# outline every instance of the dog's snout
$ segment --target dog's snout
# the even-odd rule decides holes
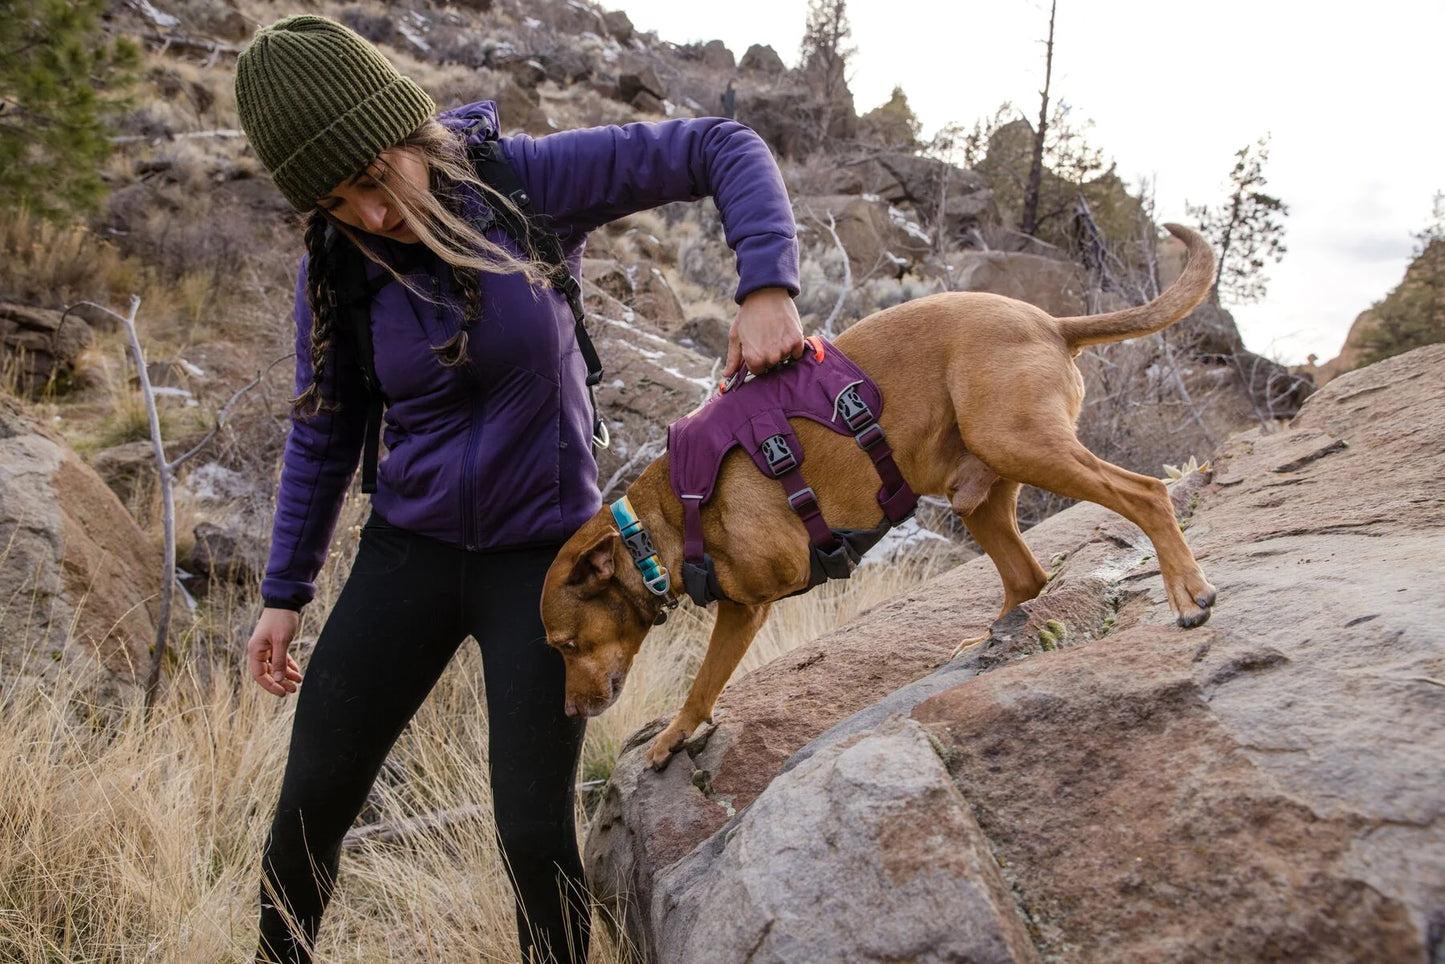
[[[581,714],[575,701],[569,697],[565,700],[564,707],[564,712],[567,717],[574,718]]]

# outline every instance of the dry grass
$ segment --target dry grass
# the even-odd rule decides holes
[[[0,683],[0,711],[6,720],[0,749],[0,961],[132,962],[248,961],[253,950],[259,853],[279,787],[294,701],[279,702],[241,679],[239,655],[257,607],[253,589],[211,602],[191,625],[178,627],[179,653],[167,695],[148,721],[137,700],[103,714],[86,711],[81,681],[37,685],[34,677],[14,676]],[[398,844],[374,844],[343,858],[342,880],[318,941],[326,960],[490,962],[517,960],[510,891],[487,816]],[[490,813],[481,661],[474,646],[466,645],[398,744],[372,799],[373,818],[389,819],[480,804]],[[677,707],[704,649],[712,618],[701,610],[684,608],[645,644],[621,702],[589,725],[582,779],[609,773],[622,740],[638,725]],[[855,579],[780,603],[739,674],[837,626],[856,613],[920,582],[942,565],[942,557],[861,569]],[[319,582],[320,596],[302,628],[304,646],[338,591],[366,505],[357,497],[346,505],[336,549]],[[594,963],[611,964],[625,959],[599,923],[594,929]]]

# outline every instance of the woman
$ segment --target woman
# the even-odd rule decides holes
[[[573,822],[573,785],[585,724],[563,715],[563,662],[545,643],[537,609],[543,576],[559,545],[600,506],[584,372],[567,302],[541,280],[546,270],[491,223],[487,211],[507,203],[478,183],[465,148],[496,139],[538,213],[557,234],[575,276],[588,231],[627,213],[677,200],[714,197],[739,264],[738,311],[725,375],[746,362],[755,372],[801,354],[796,243],[789,204],[771,153],[751,131],[727,120],[703,118],[499,139],[493,106],[487,102],[437,114],[431,99],[358,35],[326,18],[301,15],[260,30],[237,62],[238,111],[251,144],[292,206],[310,214],[296,297],[297,400],[283,465],[261,618],[246,650],[252,678],[278,698],[301,689],[280,798],[263,859],[260,960],[305,961],[335,881],[341,844],[390,748],[467,635],[477,639],[483,655],[496,826],[516,895],[523,959],[585,961],[589,918]],[[337,318],[330,225],[363,250],[381,287],[370,305],[376,379],[386,401],[386,447],[355,563],[302,676],[288,649],[327,549],[344,495],[361,454],[369,395],[353,344]]]

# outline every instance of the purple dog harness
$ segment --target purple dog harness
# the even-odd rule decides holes
[[[690,597],[700,605],[726,596],[719,587],[711,557],[705,551],[700,508],[712,497],[722,460],[734,445],[741,445],[764,474],[780,480],[790,507],[798,514],[808,531],[813,555],[809,589],[830,578],[848,578],[862,556],[888,529],[912,515],[918,499],[901,475],[878,421],[883,405],[882,393],[870,378],[829,341],[816,336],[808,339],[810,350],[799,360],[743,386],[736,378],[695,412],[671,424],[668,439],[671,486],[683,505],[685,546],[684,584]],[[815,494],[799,470],[804,458],[803,448],[789,424],[788,417],[804,417],[853,438],[869,456],[883,484],[877,497],[885,518],[872,530],[832,530],[823,518]]]

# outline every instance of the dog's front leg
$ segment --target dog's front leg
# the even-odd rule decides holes
[[[718,602],[716,619],[707,650],[683,707],[668,726],[653,742],[646,755],[647,762],[656,770],[663,770],[671,756],[703,722],[710,722],[715,701],[740,661],[768,614],[771,604],[745,605],[729,602]]]

